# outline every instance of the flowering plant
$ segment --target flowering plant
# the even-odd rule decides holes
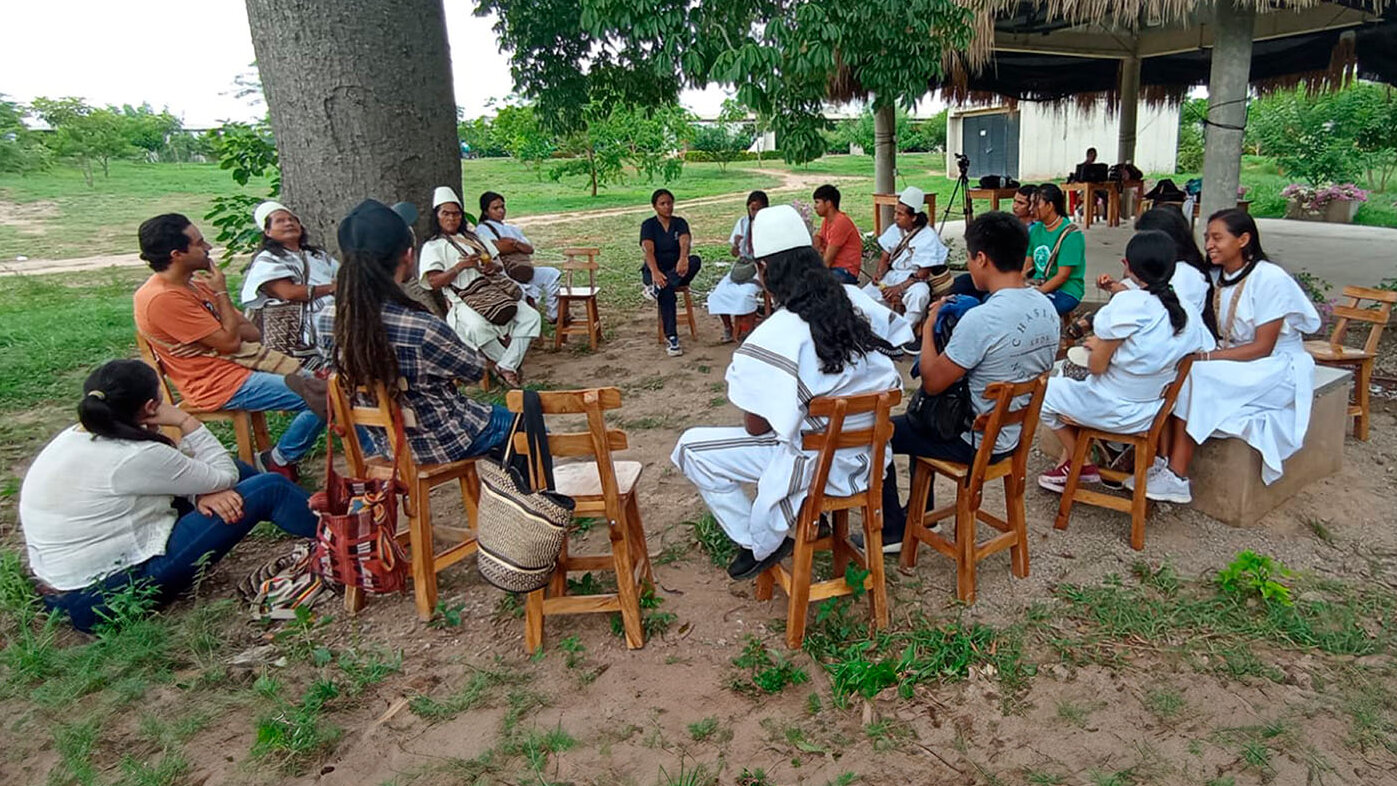
[[[1368,192],[1351,183],[1333,184],[1317,187],[1292,182],[1281,191],[1281,197],[1295,200],[1300,208],[1307,211],[1322,211],[1332,202],[1367,202]]]

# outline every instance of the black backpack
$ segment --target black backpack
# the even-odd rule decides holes
[[[927,394],[919,383],[910,399],[906,413],[909,423],[915,431],[925,438],[943,442],[954,440],[973,427],[974,415],[968,382],[970,374],[966,373],[939,394]],[[939,315],[933,330],[933,343],[938,353],[943,352],[963,311],[958,308]],[[919,365],[914,365],[912,377],[919,377]],[[957,298],[971,297],[958,294]]]

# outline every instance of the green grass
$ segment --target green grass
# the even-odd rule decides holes
[[[1248,211],[1255,217],[1278,218],[1283,217],[1287,201],[1279,193],[1294,180],[1281,173],[1273,161],[1263,157],[1247,155],[1243,157],[1240,183],[1249,190],[1245,197],[1252,201]],[[1397,191],[1390,185],[1388,193],[1372,193],[1368,201],[1359,208],[1353,223],[1361,225],[1388,227],[1397,227]],[[1200,177],[1200,173],[1181,173],[1169,176],[1180,186],[1191,177]]]

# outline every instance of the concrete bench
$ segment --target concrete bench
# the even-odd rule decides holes
[[[1318,365],[1315,370],[1315,391],[1310,420],[1303,447],[1284,462],[1284,475],[1269,487],[1261,480],[1261,455],[1239,438],[1211,439],[1199,446],[1190,469],[1194,508],[1215,519],[1234,526],[1251,526],[1310,483],[1335,473],[1342,467],[1344,442],[1349,420],[1347,412],[1353,378],[1350,371]]]

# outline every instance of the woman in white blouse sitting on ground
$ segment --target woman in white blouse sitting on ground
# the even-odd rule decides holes
[[[67,613],[76,629],[88,631],[106,617],[108,597],[137,582],[153,586],[158,602],[168,602],[193,583],[201,571],[224,556],[260,521],[270,521],[291,535],[313,538],[317,524],[305,491],[277,473],[260,473],[233,459],[204,425],[182,410],[162,401],[155,371],[139,360],[122,359],[107,362],[88,375],[78,409],[80,424],[64,430],[43,448],[26,474],[20,493],[19,516],[30,564],[47,608]],[[178,447],[157,429],[176,426],[182,434]]]

